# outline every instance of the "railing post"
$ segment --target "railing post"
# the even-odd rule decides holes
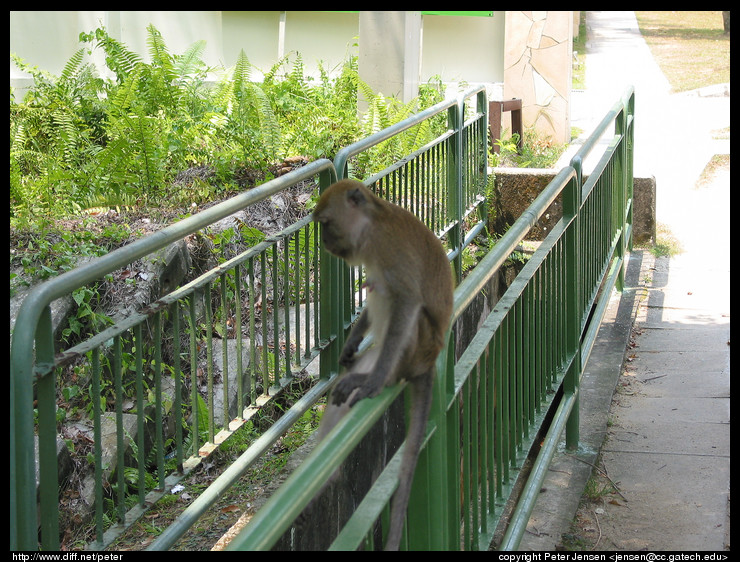
[[[343,344],[343,332],[341,328],[344,316],[343,311],[344,297],[343,269],[347,269],[339,259],[328,252],[323,244],[320,244],[319,279],[319,302],[315,304],[319,309],[319,339],[322,346],[327,345],[326,351],[320,354],[319,365],[320,378],[326,379],[336,372],[341,348]],[[319,177],[319,186],[321,194],[332,182],[332,178],[328,172],[322,172]],[[344,177],[345,170],[339,171],[339,177]],[[315,236],[320,236],[320,229]]]
[[[580,417],[578,392],[581,372],[581,361],[580,338],[582,314],[581,282],[580,275],[581,264],[580,231],[580,210],[582,202],[581,174],[577,173],[575,177],[571,178],[563,192],[563,219],[573,218],[564,235],[565,297],[566,332],[565,336],[566,352],[566,360],[570,361],[563,382],[564,399],[569,394],[575,395],[575,401],[566,426],[566,447],[573,450],[578,446]]]
[[[461,224],[463,202],[462,197],[462,180],[463,176],[462,165],[464,110],[464,98],[459,97],[456,105],[448,108],[448,125],[453,132],[452,141],[448,153],[447,181],[448,187],[448,207],[449,211],[448,222],[454,222],[449,234],[450,251],[454,253],[453,262],[456,286],[462,280],[462,257],[461,253],[462,243],[462,231]]]
[[[618,218],[619,222],[618,227],[622,232],[617,250],[619,257],[624,258],[632,246],[631,237],[633,190],[633,158],[634,104],[634,91],[631,87],[625,93],[621,101],[622,107],[621,113],[615,121],[615,134],[622,137],[620,148],[616,155],[618,172],[620,176],[615,183],[619,188],[618,196],[619,200],[615,202],[619,212]],[[626,266],[626,261],[620,269],[617,285],[619,291],[623,291]]]

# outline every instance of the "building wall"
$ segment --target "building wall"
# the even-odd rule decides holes
[[[504,99],[522,98],[522,117],[524,126],[534,126],[537,131],[557,143],[570,142],[570,105],[573,20],[571,11],[512,11],[506,13],[506,30],[504,64]]]
[[[10,50],[31,64],[58,76],[67,60],[82,46],[78,43],[79,33],[105,26],[109,34],[148,59],[147,26],[150,22],[160,31],[170,52],[180,54],[197,40],[206,40],[203,60],[211,67],[233,67],[242,48],[255,69],[253,79],[261,79],[258,70],[267,71],[285,54],[300,52],[307,75],[318,75],[319,60],[326,70],[338,69],[349,55],[359,55],[359,12],[290,11],[10,11]],[[496,12],[489,17],[422,14],[420,34],[421,52],[418,80],[423,83],[436,76],[456,90],[459,82],[469,85],[486,84],[491,99],[521,98],[523,102],[523,122],[559,142],[568,142],[570,133],[569,114],[573,12]],[[11,86],[20,90],[31,85],[30,79],[11,62]],[[403,65],[403,61],[387,60],[386,65],[376,66],[377,77],[361,74],[371,85],[394,65]],[[102,69],[102,53],[94,53],[95,61]],[[388,36],[380,39],[387,42],[401,39]],[[384,93],[388,95],[402,95],[402,91]],[[403,76],[412,75],[406,65]],[[396,52],[411,52],[407,47]]]
[[[30,63],[58,75],[69,58],[79,47],[78,38],[80,32],[89,32],[100,26],[105,26],[109,34],[146,58],[148,50],[146,26],[151,23],[160,31],[170,53],[180,53],[197,40],[206,39],[205,63],[212,65],[233,66],[242,48],[254,66],[266,71],[283,55],[293,51],[301,53],[307,73],[316,74],[319,60],[330,70],[340,64],[351,54],[358,55],[359,12],[294,11],[11,11],[10,16],[10,49]],[[504,12],[496,12],[493,17],[423,15],[423,60],[420,74],[422,82],[438,74],[444,82],[495,83],[503,80],[503,32]],[[11,79],[21,78],[21,73],[11,64]]]

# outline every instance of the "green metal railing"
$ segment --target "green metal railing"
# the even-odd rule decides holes
[[[457,319],[558,196],[563,198],[564,216],[532,256],[459,358],[455,360],[452,336],[437,362],[437,377],[426,445],[419,458],[407,518],[404,548],[424,550],[487,550],[518,476],[540,428],[547,431],[507,524],[499,549],[515,549],[520,542],[546,472],[564,430],[568,447],[575,447],[578,440],[578,394],[580,377],[613,288],[621,283],[625,254],[631,242],[634,93],[631,88],[606,116],[568,167],[564,168],[456,289],[453,319]],[[248,550],[270,548],[287,529],[366,432],[401,392],[400,386],[385,389],[377,398],[358,403],[278,490],[227,548]],[[387,521],[387,511],[396,483],[401,450],[393,458],[331,545],[331,550],[374,548],[376,522]],[[587,180],[582,182],[582,163],[603,135],[612,139]],[[556,410],[548,428],[541,428],[547,410]]]
[[[57,471],[57,424],[56,407],[59,381],[65,369],[74,368],[90,392],[95,496],[94,516],[95,538],[89,548],[102,548],[109,544],[272,397],[291,382],[295,374],[320,355],[321,378],[313,388],[254,443],[150,548],[167,548],[328,389],[333,380],[344,334],[362,301],[351,280],[362,272],[351,272],[319,248],[316,230],[310,216],[236,255],[145,307],[68,349],[55,353],[50,303],[201,231],[214,223],[302,181],[312,180],[323,189],[338,179],[334,163],[322,159],[175,224],[40,285],[30,292],[20,308],[11,340],[11,549],[59,549],[60,489]],[[445,101],[374,136],[376,143],[445,113],[450,127],[436,140],[376,177],[377,188],[416,213],[446,238],[454,258],[466,242],[462,218],[483,202],[481,180],[473,186],[470,163],[476,161],[477,173],[485,175],[485,141],[480,132],[471,139],[469,130],[484,131],[485,114],[478,113],[467,123],[463,122],[465,99],[473,97],[481,108],[484,92],[480,88],[456,100]],[[216,391],[223,394],[223,404],[228,404],[229,384],[237,384],[236,413],[226,406],[216,415]],[[126,508],[126,482],[132,470],[138,483],[137,506]],[[103,444],[103,428],[113,426],[115,458],[109,458]],[[104,502],[114,503],[116,523],[106,530]],[[236,352],[229,350],[226,333],[248,336],[248,342],[236,336]],[[228,376],[228,357],[236,354],[236,376]],[[223,356],[223,372],[214,372],[214,357]],[[154,465],[154,483],[148,486],[145,468]],[[465,194],[461,193],[458,178],[467,178]],[[475,156],[461,153],[467,141]],[[134,416],[135,438],[131,435],[130,416]],[[115,406],[108,412],[104,393]],[[38,459],[31,443],[38,439]],[[444,174],[445,182],[439,189],[439,173]],[[416,189],[422,177],[427,189]],[[135,406],[124,413],[124,401]],[[171,435],[164,428],[175,425]],[[220,378],[223,390],[215,390]],[[220,345],[213,332],[222,336]],[[482,230],[482,219],[474,229]]]
[[[414,212],[443,239],[458,278],[453,321],[459,318],[556,197],[563,197],[564,216],[530,259],[464,351],[455,358],[453,333],[439,358],[428,440],[420,457],[411,498],[404,547],[411,549],[487,549],[521,468],[549,408],[557,410],[514,511],[500,548],[517,547],[546,469],[563,430],[571,447],[578,442],[578,383],[613,286],[620,286],[624,258],[631,240],[632,162],[634,94],[631,90],[611,109],[590,139],[481,262],[462,279],[462,250],[485,226],[487,103],[483,89],[475,89],[455,100],[446,101],[341,151],[333,162],[319,160],[38,286],[28,295],[19,312],[11,343],[11,549],[59,549],[59,487],[56,462],[56,420],[57,376],[72,364],[81,365],[96,398],[107,392],[116,408],[106,413],[99,399],[92,400],[96,499],[94,548],[104,547],[190,471],[203,453],[228,437],[259,405],[289,383],[295,373],[319,356],[321,379],[176,519],[148,548],[167,549],[332,385],[346,331],[362,305],[361,270],[349,268],[320,248],[310,216],[221,264],[70,349],[55,354],[49,304],[55,300],[300,181],[314,179],[321,189],[346,176],[354,156],[445,112],[449,128],[439,138],[364,181],[378,193]],[[228,547],[234,549],[270,549],[372,425],[404,389],[399,385],[357,404],[266,503]],[[383,520],[397,480],[399,450],[334,541],[332,549],[372,548],[375,523]],[[237,364],[238,413],[215,417],[213,357],[231,354],[226,343],[214,343],[212,332],[228,332],[249,335],[248,366]],[[122,466],[138,472],[139,481],[152,454],[156,484],[139,490],[137,506],[126,511]],[[109,495],[101,432],[105,418],[113,418],[117,445],[116,493]],[[133,460],[123,454],[130,437],[124,427],[123,398],[134,396],[138,440]],[[593,172],[584,181],[581,164],[601,136],[611,139]],[[104,496],[115,503],[117,523],[105,532],[103,521]],[[166,446],[172,446],[178,469],[167,475]],[[176,428],[168,441],[164,429],[170,419]],[[144,438],[143,424],[154,429],[151,443]],[[30,445],[38,435],[39,459]],[[206,443],[199,442],[199,427],[203,427]]]
[[[314,179],[327,186],[337,178],[330,160],[320,160],[175,224],[38,286],[26,297],[19,311],[11,343],[11,474],[11,544],[23,549],[37,548],[52,549],[59,548],[56,397],[59,372],[74,363],[89,384],[92,406],[96,544],[109,542],[197,463],[203,453],[201,435],[212,445],[224,440],[259,404],[256,394],[258,380],[266,397],[275,394],[320,351],[315,307],[309,312],[309,303],[317,303],[320,284],[311,273],[317,269],[319,250],[315,227],[308,217],[211,270],[79,344],[55,355],[49,303],[151,254],[300,181]],[[214,349],[213,332],[230,332],[250,335],[249,368],[241,366],[243,338],[237,338],[238,400],[236,417],[228,411],[229,382],[226,337],[220,349]],[[125,469],[136,469],[139,483],[145,482],[144,468],[153,453],[156,483],[149,489],[139,484],[138,507],[127,514],[125,499]],[[135,401],[137,458],[130,462],[123,454],[131,439],[124,425],[123,403],[127,397]],[[108,484],[116,485],[117,493],[113,497],[119,522],[103,537],[103,493]],[[218,352],[224,355],[222,380],[224,403],[222,418],[215,416],[214,357]],[[105,417],[113,420],[116,437],[116,459],[104,458],[101,432]],[[173,447],[178,472],[170,477],[165,474],[165,446]],[[100,398],[104,387],[111,389],[115,410],[104,413]],[[163,425],[165,415],[174,418],[175,432],[171,440],[166,440]],[[109,483],[103,474],[107,464],[116,461],[115,481]],[[297,318],[293,335],[284,331],[291,307]],[[205,392],[189,392],[190,406],[180,403],[186,386],[191,390],[202,386]],[[145,441],[144,424],[154,422],[152,444]],[[36,501],[35,465],[39,465],[39,506]],[[262,301],[258,334],[256,322],[256,301]],[[278,265],[293,272],[292,278],[277,274]],[[34,428],[33,395],[38,403],[37,423]],[[38,436],[39,458],[34,460],[34,435]],[[183,445],[184,434],[189,438],[189,451]],[[135,390],[125,394],[124,385]],[[254,345],[260,336],[264,345]]]

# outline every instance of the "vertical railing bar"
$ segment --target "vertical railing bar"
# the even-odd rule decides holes
[[[300,308],[301,296],[302,274],[301,270],[300,235],[305,230],[300,230],[295,233],[293,237],[294,245],[294,256],[295,264],[294,269],[295,273],[294,284],[294,312],[295,320],[294,324],[295,352],[295,365],[299,368],[301,360],[301,319]]]
[[[480,481],[480,466],[479,462],[480,442],[481,437],[479,432],[480,416],[480,405],[481,367],[480,361],[476,363],[475,375],[473,379],[476,391],[471,394],[470,411],[473,418],[471,425],[472,433],[471,437],[472,449],[471,463],[472,469],[471,481],[473,482],[472,507],[473,522],[472,529],[473,531],[472,544],[477,546],[480,526],[480,494],[481,490]]]
[[[224,272],[219,278],[221,287],[221,316],[222,372],[221,376],[222,382],[223,417],[221,421],[223,427],[228,428],[230,419],[229,404],[229,389],[228,346],[228,327],[229,313],[227,283],[228,272]]]
[[[95,522],[96,540],[97,544],[102,546],[104,533],[104,519],[103,486],[102,439],[101,416],[101,392],[100,379],[101,375],[100,362],[100,349],[96,346],[91,350],[92,376],[93,433],[94,482],[95,492]]]
[[[193,447],[191,454],[195,455],[199,449],[200,445],[200,410],[198,406],[198,399],[199,395],[198,386],[198,351],[197,330],[196,301],[198,293],[193,293],[189,298],[188,316],[190,335],[190,354],[191,374],[190,391],[192,419],[192,427],[191,431]]]
[[[489,436],[488,429],[489,409],[490,405],[489,403],[488,388],[490,380],[490,374],[487,368],[487,358],[483,357],[479,362],[481,366],[482,375],[480,378],[480,404],[478,421],[480,436],[480,449],[479,453],[480,465],[479,477],[480,483],[480,489],[479,496],[480,500],[481,526],[481,535],[488,535],[488,519],[487,514],[489,513],[488,492],[489,488],[488,471],[488,456]]]
[[[280,373],[280,348],[279,325],[279,296],[278,289],[279,285],[278,274],[278,243],[276,242],[272,247],[272,262],[271,266],[272,274],[272,312],[273,336],[273,358],[272,387],[270,394],[276,393],[279,387]]]
[[[311,282],[310,284],[311,276],[310,271],[319,272],[315,262],[313,262],[311,256],[316,253],[312,251],[311,242],[314,238],[315,230],[311,224],[307,224],[304,228],[305,236],[305,242],[303,246],[303,259],[306,266],[306,274],[304,280],[303,294],[305,301],[306,320],[305,324],[306,336],[306,344],[305,357],[309,357],[311,353]],[[314,322],[314,332],[318,333],[316,326]],[[314,286],[319,282],[314,280]],[[314,300],[314,309],[317,308]],[[313,263],[313,268],[312,270],[310,264]]]
[[[490,381],[487,386],[488,390],[487,425],[487,462],[488,470],[487,475],[489,500],[488,498],[489,509],[491,514],[495,513],[496,499],[496,457],[495,452],[496,430],[497,425],[495,419],[497,407],[496,395],[497,374],[495,370],[495,358],[493,341],[488,343],[485,357],[487,376],[486,378]]]
[[[113,346],[113,371],[115,402],[116,436],[116,451],[117,497],[116,504],[118,521],[125,525],[125,516],[126,512],[125,499],[124,458],[125,447],[124,440],[123,412],[122,408],[123,402],[122,374],[121,369],[121,336],[117,335],[114,339]]]
[[[494,441],[496,464],[496,493],[498,498],[502,498],[503,494],[503,485],[505,474],[508,474],[508,467],[504,457],[505,453],[504,442],[504,391],[505,387],[504,382],[505,374],[503,370],[502,329],[498,329],[494,335],[492,341],[495,360],[495,394],[496,398],[495,419],[495,428]]]
[[[242,301],[242,274],[241,265],[237,264],[234,269],[235,291],[235,304],[234,336],[236,339],[236,361],[237,401],[237,417],[242,418],[245,407],[244,392],[244,373],[243,356]]]
[[[517,375],[520,381],[520,422],[522,426],[522,433],[523,439],[529,439],[529,408],[528,399],[529,387],[524,364],[526,355],[524,347],[524,316],[525,296],[521,295],[517,301],[516,308],[517,338]]]
[[[158,311],[154,316],[154,354],[154,375],[155,397],[155,431],[156,461],[158,476],[158,491],[164,491],[165,487],[164,445],[163,416],[162,385],[162,313]]]
[[[249,328],[250,350],[250,358],[249,375],[247,381],[247,387],[246,391],[249,398],[249,405],[254,404],[255,398],[256,377],[257,373],[256,310],[256,298],[254,258],[250,257],[248,261],[249,295]]]
[[[519,436],[520,431],[517,408],[518,404],[517,394],[518,388],[518,382],[516,374],[515,320],[515,316],[513,312],[513,307],[506,311],[505,321],[506,357],[507,364],[506,367],[508,383],[508,388],[509,414],[508,420],[509,428],[509,453],[510,469],[517,470],[516,462],[520,439]]]
[[[283,321],[285,337],[285,378],[290,377],[290,328],[290,281],[288,273],[289,257],[288,238],[283,241],[283,259],[285,275],[282,276],[283,282]],[[280,348],[279,332],[275,334],[276,341],[275,348],[279,354]],[[276,264],[275,271],[279,270]],[[279,376],[277,380],[281,380]]]
[[[471,446],[471,412],[469,407],[463,409],[463,457],[462,461],[463,465],[463,519],[464,547],[466,551],[470,550],[472,537],[470,504],[471,490],[472,485],[471,480],[471,456],[470,452]],[[471,396],[471,380],[470,377],[464,386],[465,393],[463,403],[470,404]]]
[[[135,381],[136,403],[137,431],[137,461],[139,492],[139,505],[143,506],[145,502],[146,492],[145,480],[146,470],[146,459],[144,421],[144,386],[143,382],[144,372],[143,350],[144,344],[142,330],[142,323],[137,323],[133,329],[133,343],[135,347]]]
[[[215,440],[215,423],[214,384],[213,360],[212,337],[213,325],[212,302],[212,295],[211,282],[206,282],[203,293],[205,309],[205,328],[206,348],[207,356],[206,361],[207,383],[208,407],[208,439],[212,444]]]
[[[174,390],[175,394],[173,402],[173,409],[175,413],[175,453],[178,470],[181,474],[184,471],[182,465],[184,457],[183,448],[182,401],[182,385],[181,350],[181,342],[180,309],[179,302],[175,302],[170,305],[170,310],[172,318],[173,342],[173,362]]]
[[[263,391],[265,394],[269,394],[270,385],[268,368],[268,326],[269,318],[267,296],[267,268],[266,251],[260,252],[260,261],[261,269],[260,271],[261,281],[260,285],[261,289],[261,333],[262,337],[261,346],[261,353],[262,359],[260,367],[260,371],[262,375]]]

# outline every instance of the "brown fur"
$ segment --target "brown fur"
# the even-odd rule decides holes
[[[398,549],[418,453],[426,431],[426,424],[431,403],[436,359],[443,346],[452,310],[453,286],[450,266],[441,243],[425,225],[409,212],[376,196],[359,181],[341,180],[328,188],[322,195],[313,213],[314,219],[321,224],[322,240],[327,250],[354,265],[364,265],[367,277],[368,302],[345,344],[339,362],[348,368],[333,389],[325,415],[334,424],[337,419],[336,408],[345,411],[360,399],[375,396],[385,387],[407,379],[412,390],[412,408],[398,488],[393,498],[390,529],[386,549]],[[368,329],[374,335],[374,346],[357,359],[356,354],[360,343]],[[322,436],[331,428],[322,426]]]

